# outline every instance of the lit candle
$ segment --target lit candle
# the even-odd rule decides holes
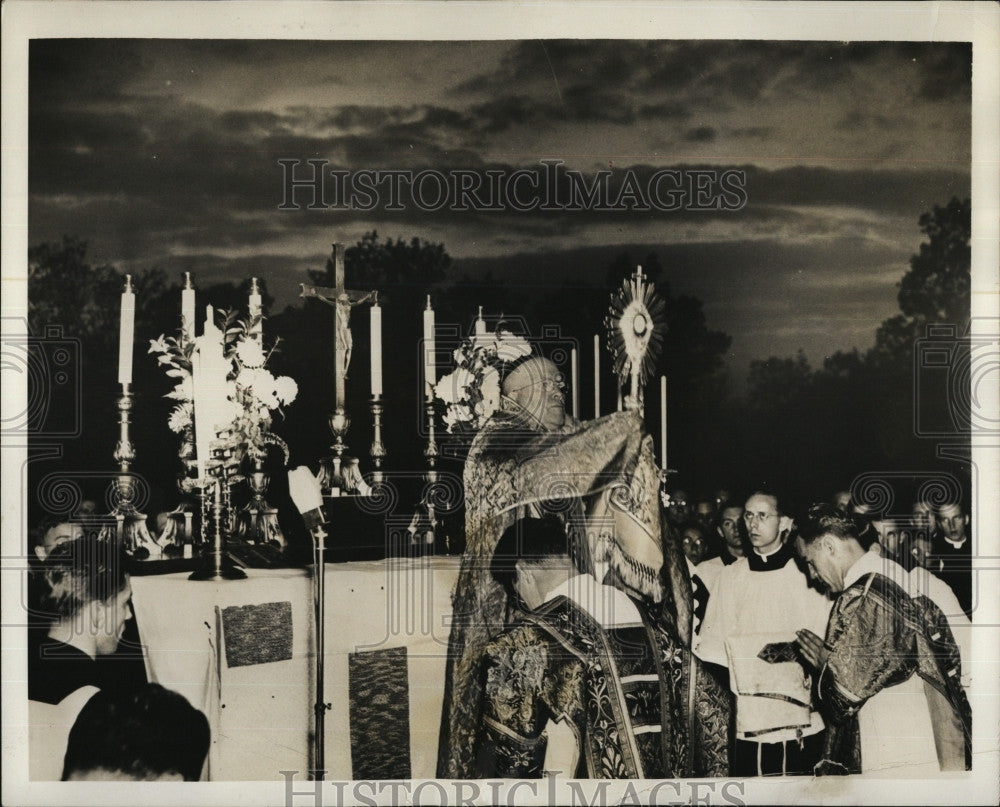
[[[118,380],[120,384],[126,385],[132,383],[132,364],[134,340],[135,296],[131,281],[131,274],[126,274],[125,279],[125,285],[121,298],[120,334],[119,347],[119,369]]]
[[[424,363],[425,394],[429,400],[433,397],[433,388],[436,381],[435,353],[436,349],[435,338],[435,313],[431,303],[431,297],[427,294],[427,303],[423,315]]]
[[[666,376],[661,376],[660,391],[660,438],[661,460],[662,468],[665,472],[668,468],[667,461],[667,381]]]
[[[370,331],[370,339],[371,393],[373,398],[380,398],[383,392],[382,383],[382,343],[381,308],[378,303],[377,296],[371,308]]]
[[[579,400],[578,377],[578,352],[576,348],[571,349],[571,384],[572,406],[572,415],[574,419],[579,419]]]
[[[600,348],[599,335],[595,334],[593,339],[594,343],[594,413],[595,419],[600,417]]]
[[[190,272],[184,272],[184,285],[182,289],[182,329],[184,341],[189,342],[195,338],[195,310],[196,306],[195,295],[191,274]]]
[[[487,331],[486,328],[486,324],[483,318],[483,307],[479,305],[477,318],[475,322],[475,335],[485,335]]]
[[[259,339],[262,335],[262,299],[259,288],[257,277],[251,278],[251,288],[249,296],[248,308],[251,324],[250,336]]]

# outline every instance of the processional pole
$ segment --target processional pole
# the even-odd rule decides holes
[[[325,541],[327,534],[323,527],[326,521],[322,508],[322,490],[319,482],[307,467],[300,466],[288,472],[290,495],[311,534],[313,545],[314,572],[313,577],[313,596],[316,639],[315,657],[315,695],[314,708],[315,722],[313,772],[313,781],[323,781],[325,774],[325,713],[331,706],[325,702],[324,691],[325,627]]]

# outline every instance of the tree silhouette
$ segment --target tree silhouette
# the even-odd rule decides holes
[[[969,344],[963,339],[970,317],[970,255],[971,219],[969,201],[954,199],[919,216],[919,226],[925,237],[899,284],[898,300],[900,313],[885,320],[878,329],[874,346],[864,352],[835,353],[818,369],[810,369],[804,356],[751,363],[748,396],[730,439],[744,460],[748,481],[765,477],[802,499],[827,495],[848,484],[859,471],[878,469],[924,469],[938,467],[937,442],[920,434],[929,431],[967,445],[968,416],[962,407],[969,398],[953,385],[968,382]],[[950,358],[945,379],[933,376],[921,364],[917,346],[921,340],[931,342]]]

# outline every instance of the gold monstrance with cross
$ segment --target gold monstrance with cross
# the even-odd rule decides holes
[[[605,319],[608,347],[612,357],[614,370],[618,378],[619,388],[629,384],[629,407],[641,410],[644,386],[653,373],[662,344],[665,330],[665,302],[656,294],[655,286],[647,281],[640,265],[631,276],[624,279],[620,288],[612,294],[608,314]]]
[[[343,455],[348,446],[342,441],[351,423],[347,415],[346,392],[346,379],[353,352],[353,341],[350,325],[350,315],[354,307],[369,302],[378,308],[378,292],[373,290],[369,291],[347,289],[345,285],[345,249],[343,244],[337,243],[333,245],[334,273],[334,287],[329,288],[301,285],[300,297],[318,299],[334,308],[334,371],[335,387],[334,410],[329,419],[329,425],[334,437],[332,466],[324,481],[324,487],[346,490],[351,487],[345,484]],[[378,471],[385,453],[381,440],[381,417],[380,389],[377,395],[373,386],[373,413],[376,417],[374,441],[371,452]],[[371,350],[381,352],[381,345],[371,344]]]

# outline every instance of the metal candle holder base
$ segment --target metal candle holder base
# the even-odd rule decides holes
[[[214,532],[211,544],[205,548],[203,556],[205,566],[189,575],[189,580],[204,580],[213,581],[247,579],[247,575],[243,570],[235,566],[225,552],[225,538],[223,530],[224,509],[222,502],[222,486],[227,483],[221,479],[198,480],[201,484],[199,495],[202,501],[202,531],[204,535],[208,505],[208,487],[214,487],[213,509]]]
[[[123,383],[121,394],[117,401],[120,433],[113,456],[119,467],[119,476],[113,484],[115,504],[109,515],[115,519],[115,538],[120,546],[131,556],[139,560],[138,550],[144,549],[151,556],[150,548],[159,549],[159,545],[150,533],[146,523],[147,516],[139,511],[135,506],[136,501],[134,482],[129,472],[130,466],[134,462],[136,454],[134,446],[130,438],[130,425],[133,406],[133,396],[130,383]]]
[[[319,479],[324,496],[336,495],[344,493],[343,459],[344,453],[348,446],[343,442],[343,438],[350,426],[350,420],[342,406],[337,406],[334,412],[328,419],[328,425],[335,439],[331,448],[334,453],[332,457],[324,458],[321,463]]]
[[[265,544],[270,541],[274,541],[283,548],[286,543],[278,519],[278,510],[270,505],[265,498],[270,480],[269,475],[263,471],[263,462],[255,459],[253,471],[246,476],[252,495],[250,502],[237,515],[236,536],[247,542]]]

